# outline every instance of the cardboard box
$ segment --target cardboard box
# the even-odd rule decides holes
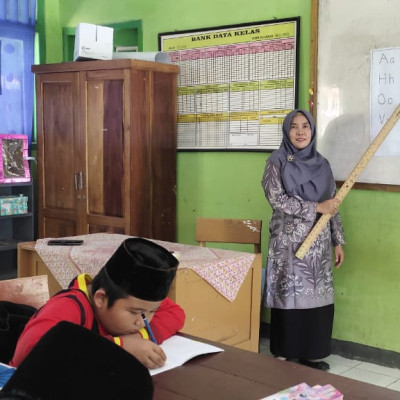
[[[79,60],[107,60],[112,59],[113,51],[113,28],[97,25],[85,23],[79,23],[76,29],[74,51],[74,61]]]

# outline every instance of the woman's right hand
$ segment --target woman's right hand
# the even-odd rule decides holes
[[[336,198],[332,198],[324,201],[320,203],[317,203],[317,210],[316,208],[317,213],[325,214],[329,214],[333,215],[337,213],[338,212],[338,208],[341,202],[342,201]]]

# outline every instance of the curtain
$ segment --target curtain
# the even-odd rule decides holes
[[[0,134],[27,134],[30,144],[32,139],[33,118],[34,80],[31,67],[34,61],[34,47],[36,12],[36,0],[0,0]]]

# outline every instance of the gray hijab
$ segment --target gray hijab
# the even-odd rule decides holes
[[[269,161],[274,162],[281,166],[281,174],[283,185],[287,193],[292,196],[296,195],[300,196],[303,200],[319,202],[326,200],[332,197],[332,192],[335,184],[331,168],[328,162],[316,149],[316,135],[314,122],[310,113],[305,110],[299,109],[295,109],[286,116],[283,123],[283,138],[279,149],[274,151],[271,155]],[[293,118],[297,113],[301,113],[306,117],[310,124],[312,135],[311,141],[307,147],[300,150],[293,146],[290,140],[290,126]]]

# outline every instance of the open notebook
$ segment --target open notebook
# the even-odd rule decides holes
[[[154,375],[182,365],[189,360],[195,357],[203,354],[214,353],[224,351],[221,348],[177,335],[175,335],[166,340],[160,345],[166,354],[167,360],[164,366],[159,368],[150,370],[150,375]]]

